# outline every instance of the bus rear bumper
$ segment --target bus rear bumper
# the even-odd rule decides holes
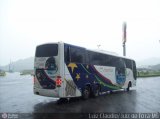
[[[58,90],[54,89],[45,89],[34,87],[34,94],[44,96],[50,97],[54,97],[59,98]]]

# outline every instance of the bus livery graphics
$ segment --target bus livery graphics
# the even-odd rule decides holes
[[[34,84],[34,93],[40,95],[54,97],[64,98],[77,97],[81,96],[85,98],[89,98],[91,96],[97,96],[102,93],[108,91],[116,90],[121,89],[125,89],[129,90],[129,88],[136,85],[136,65],[134,60],[123,57],[118,56],[114,54],[107,53],[103,51],[88,50],[88,49],[68,44],[60,42],[56,43],[44,44],[37,46],[36,50],[34,66],[35,71]]]
[[[70,73],[74,82],[79,89],[85,88],[84,87],[85,85],[84,84],[98,85],[99,84],[103,85],[105,89],[104,88],[104,92],[105,90],[109,90],[120,89],[119,87],[113,84],[112,83],[110,79],[109,81],[109,79],[105,77],[97,71],[95,67],[91,65],[70,63],[70,64],[67,65]]]

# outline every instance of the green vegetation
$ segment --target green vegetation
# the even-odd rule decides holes
[[[138,71],[137,73],[137,77],[149,77],[160,76],[160,71]]]
[[[33,75],[33,70],[24,70],[20,72],[20,75]]]
[[[0,76],[6,76],[6,72],[1,70],[0,71]]]

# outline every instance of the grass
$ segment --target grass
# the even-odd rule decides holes
[[[151,77],[160,76],[160,71],[148,71],[144,72],[142,71],[137,73],[137,77]]]

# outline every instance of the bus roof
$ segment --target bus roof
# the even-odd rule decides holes
[[[101,49],[97,49],[93,50],[95,49],[90,49],[83,47],[75,45],[74,45],[60,41],[58,42],[54,42],[44,43],[36,46],[38,46],[48,44],[64,44],[72,46],[79,48],[83,48],[89,51],[91,51],[104,54],[113,56],[122,58],[132,60],[134,59],[130,58],[129,58],[125,56],[121,56],[114,52],[102,50]]]
[[[130,58],[129,58],[125,56],[121,56],[117,53],[109,51],[107,51],[99,49],[90,49],[83,47],[70,44],[66,43],[64,43],[64,44],[72,46],[79,48],[83,48],[89,51],[91,51],[104,54],[113,56],[122,58],[132,60],[134,59]],[[62,43],[62,42],[61,41],[61,43]]]
[[[117,53],[109,51],[107,51],[99,49],[94,50],[90,49],[86,49],[86,50],[95,52],[104,54],[113,56],[122,58],[132,60],[134,59],[130,58],[129,58],[125,56],[121,56]]]

